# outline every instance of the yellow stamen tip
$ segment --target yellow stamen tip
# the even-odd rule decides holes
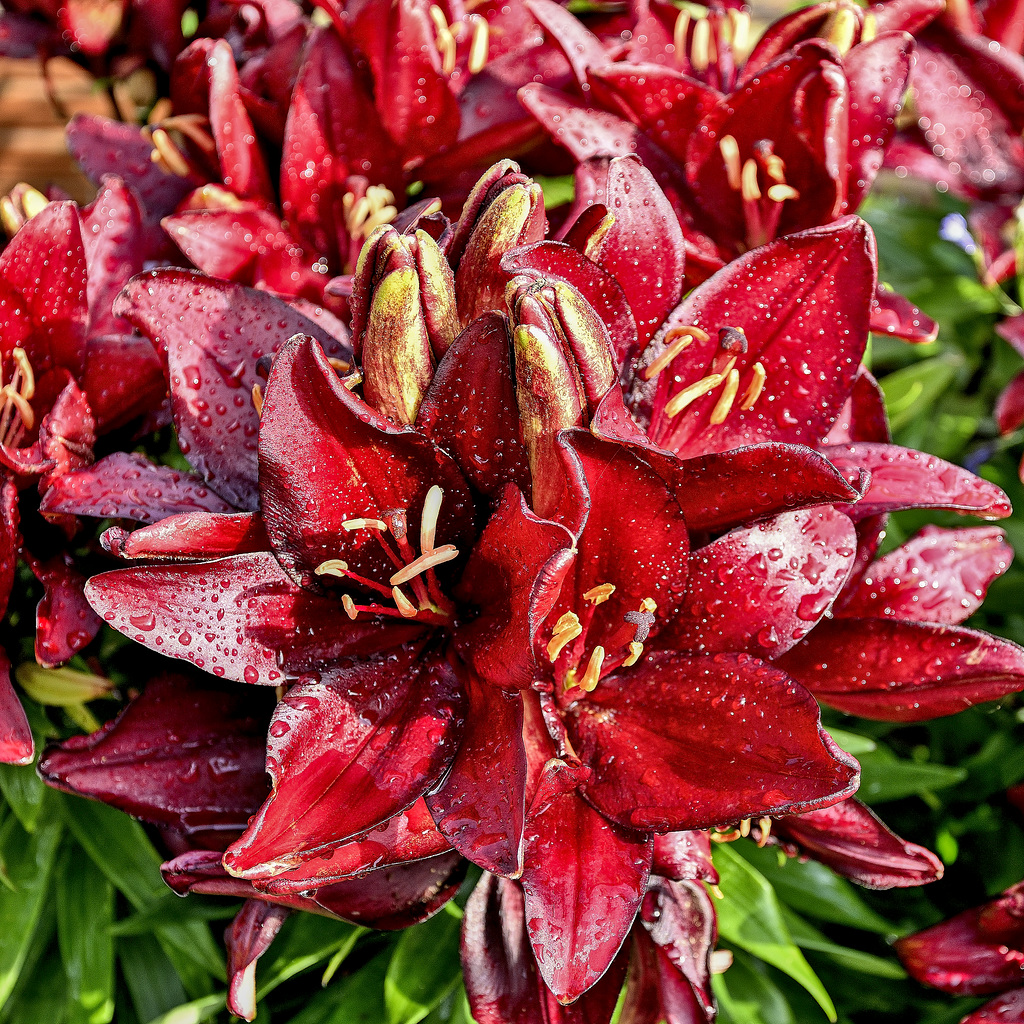
[[[348,572],[348,564],[344,561],[340,559],[329,559],[318,565],[314,571],[316,575],[330,575],[340,577],[345,577]]]
[[[387,530],[387,525],[382,520],[369,518],[357,518],[341,522],[342,528],[349,532],[362,529],[374,529],[382,532]]]
[[[583,596],[584,600],[592,603],[596,606],[605,602],[612,596],[616,589],[615,585],[609,583],[605,583],[596,586],[585,592]]]
[[[724,389],[710,417],[710,424],[719,425],[725,421],[731,409],[737,395],[739,384],[739,372],[733,368],[728,371]]]
[[[438,517],[443,497],[443,489],[437,485],[432,485],[428,491],[424,501],[420,529],[420,548],[422,554],[427,554],[434,550],[435,536]]]
[[[591,692],[597,687],[600,676],[601,669],[605,658],[605,649],[601,646],[596,646],[590,657],[587,667],[583,677],[579,683],[580,688],[587,692]]]
[[[637,663],[642,656],[644,648],[642,643],[633,641],[628,644],[630,654],[622,663],[623,667],[631,667]]]
[[[358,611],[355,606],[355,602],[350,595],[344,594],[346,595],[342,595],[342,603],[344,610],[349,618],[354,621],[357,617]]]
[[[647,597],[642,600],[640,607],[640,611],[646,613],[654,613],[657,609],[657,604],[651,597]]]
[[[399,587],[395,586],[392,590],[393,597],[400,613],[403,617],[410,618],[414,618],[418,613],[417,607],[413,605]]]

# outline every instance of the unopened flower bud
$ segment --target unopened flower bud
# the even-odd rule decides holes
[[[43,705],[64,707],[81,704],[102,697],[109,696],[115,684],[107,678],[65,667],[56,669],[44,668],[32,662],[26,662],[15,668],[15,676],[19,684],[34,701]]]

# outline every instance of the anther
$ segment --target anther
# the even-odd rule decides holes
[[[710,954],[709,961],[709,970],[712,975],[719,975],[723,974],[732,966],[733,960],[733,953],[727,949],[717,949]]]
[[[252,399],[253,405],[258,415],[262,416],[263,404],[263,395],[261,386],[258,383],[253,385],[252,390]]]
[[[592,602],[595,606],[606,602],[616,590],[615,584],[606,583],[595,586],[583,594],[584,600]]]
[[[799,199],[800,193],[788,184],[776,184],[769,187],[767,191],[767,196],[772,202],[781,203],[790,200]]]
[[[22,397],[27,400],[31,400],[35,393],[35,380],[33,371],[25,350],[16,346],[12,351],[12,356],[21,374],[22,380],[18,389]]]
[[[860,42],[865,43],[869,42],[875,39],[877,35],[877,20],[873,12],[867,12],[864,16],[861,32]]]
[[[750,410],[755,405],[763,390],[766,380],[766,372],[762,363],[758,361],[754,364],[752,368],[754,376],[745,394],[740,406],[741,410],[746,411]]]
[[[641,642],[631,641],[628,646],[629,650],[629,654],[622,663],[623,667],[631,667],[637,663],[643,654],[644,647]]]
[[[34,425],[34,412],[28,401],[17,391],[9,384],[0,390],[0,395],[13,404],[17,409],[23,424],[26,430],[31,430]]]
[[[397,608],[403,617],[410,618],[414,618],[418,613],[417,607],[413,605],[398,586],[394,586],[392,592]]]
[[[438,517],[443,497],[443,489],[437,485],[433,485],[429,489],[425,498],[421,517],[420,532],[420,549],[422,554],[426,554],[434,550],[435,536]]]
[[[677,59],[682,61],[686,52],[686,41],[691,19],[690,14],[685,11],[680,11],[675,21],[673,36],[673,43]]]
[[[393,586],[398,586],[405,583],[426,571],[436,566],[452,560],[458,556],[459,552],[454,545],[446,544],[428,553],[423,554],[391,577],[389,583]]]
[[[355,518],[341,522],[342,528],[349,532],[364,529],[373,529],[383,532],[387,530],[387,524],[380,519],[370,518]]]
[[[744,329],[726,326],[719,329],[719,346],[722,351],[743,354],[748,351],[748,342]]]
[[[546,648],[550,661],[555,662],[563,649],[583,632],[582,626],[575,613],[567,612],[556,622],[551,639]]]
[[[741,176],[742,168],[738,144],[732,135],[724,135],[719,143],[719,148],[724,161],[729,187],[737,192],[741,189]]]
[[[746,55],[749,44],[749,32],[751,20],[749,15],[734,8],[727,9],[727,14],[732,30],[732,48],[738,59],[742,60]]]
[[[758,824],[760,833],[757,844],[759,848],[763,848],[768,843],[771,834],[772,818],[765,816],[760,818]]]
[[[724,899],[724,895],[718,884],[709,884],[708,889],[716,899],[720,900]]]
[[[761,199],[761,192],[757,182],[757,165],[754,159],[748,158],[743,164],[741,176],[741,196],[744,201],[753,202]]]
[[[605,649],[601,646],[596,646],[590,657],[585,673],[579,683],[580,688],[586,692],[592,692],[597,686],[599,681],[601,669],[605,658]]]
[[[689,327],[682,329],[678,329],[680,333],[675,338],[643,372],[644,378],[649,381],[660,373],[680,354],[693,343],[694,338],[703,333],[699,328]],[[666,336],[666,340],[676,334],[676,328]],[[706,333],[703,340],[708,340]]]
[[[358,614],[354,601],[350,595],[344,594],[341,599],[344,610],[349,618],[354,621],[357,618]]]
[[[330,575],[342,578],[347,576],[349,567],[347,563],[340,559],[329,559],[319,564],[314,571],[316,575]]]
[[[674,396],[666,405],[665,412],[670,417],[674,417],[680,413],[696,400],[706,395],[719,386],[725,378],[722,374],[711,374],[688,386]]]
[[[785,173],[785,164],[781,157],[774,153],[769,152],[763,155],[763,160],[765,172],[772,181],[778,184],[786,184]]]
[[[174,144],[167,132],[162,128],[157,127],[151,130],[151,136],[155,151],[151,155],[152,162],[161,163],[172,173],[180,177],[188,177],[191,169],[179,150]]]
[[[741,820],[739,829],[741,837],[745,838],[750,835],[751,823],[751,818],[745,818]]]
[[[657,604],[651,597],[646,597],[641,601],[640,610],[641,612],[651,614],[657,611]]]
[[[484,17],[477,15],[469,15],[473,22],[473,32],[468,61],[468,70],[473,74],[479,73],[487,63],[489,42],[489,24]]]
[[[696,72],[702,72],[706,70],[710,61],[711,25],[706,17],[695,20],[691,41],[690,62]]]
[[[351,363],[347,361],[334,357],[329,357],[328,361],[332,368],[340,374],[348,373],[351,368]]]
[[[711,414],[710,425],[719,425],[724,422],[730,412],[738,391],[739,383],[739,372],[734,368],[729,370],[723,391]]]
[[[559,633],[565,630],[580,624],[580,621],[576,613],[570,611],[563,614],[556,622],[553,628],[553,634]]]

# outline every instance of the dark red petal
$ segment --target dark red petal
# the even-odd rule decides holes
[[[0,254],[0,276],[22,294],[35,330],[35,337],[27,352],[37,377],[53,366],[63,366],[76,377],[80,375],[84,364],[86,319],[88,312],[86,289],[87,272],[78,211],[73,202],[57,202],[49,204],[17,233]]]
[[[885,402],[881,389],[872,375],[862,367],[854,383],[852,391],[839,416],[822,442],[823,446],[833,446],[857,441],[888,442],[890,438]]]
[[[880,284],[877,288],[871,310],[870,328],[873,333],[895,337],[914,343],[928,343],[936,340],[939,328],[936,322],[903,296]]]
[[[544,620],[552,608],[568,568],[575,545],[572,533],[560,524],[536,517],[519,491],[510,484],[473,550],[459,585],[458,596],[467,603],[479,607],[479,615],[454,633],[455,649],[483,680],[507,688],[527,688],[539,674],[534,644]]]
[[[133,453],[115,452],[90,467],[56,478],[44,495],[40,507],[43,513],[131,519],[152,524],[175,513],[199,511],[226,513],[233,511],[232,507],[209,488],[202,479],[192,474],[153,464],[144,456]]]
[[[1024,689],[1024,651],[1010,642],[961,627],[886,619],[849,619],[821,622],[808,639],[782,657],[778,664],[825,703],[845,712],[883,721],[920,721],[952,714],[972,705]]]
[[[122,333],[117,335],[89,337],[86,349],[86,364],[80,382],[95,418],[98,432],[104,433],[129,422],[136,417],[156,411],[165,400],[167,388],[162,362],[149,341],[134,334]]]
[[[104,546],[120,557],[135,560],[201,561],[233,555],[269,550],[269,543],[259,514],[250,512],[233,514],[192,512],[169,516],[152,525],[131,532],[118,528],[107,530],[102,539]]]
[[[172,389],[174,414],[180,447],[197,471],[239,508],[254,509],[258,506],[257,475],[257,437],[260,421],[250,396],[254,385],[263,383],[255,368],[261,356],[274,354],[295,333],[316,337],[330,356],[344,358],[349,354],[347,337],[336,339],[279,299],[269,294],[181,270],[160,270],[134,279],[115,305],[115,313],[125,317],[167,357]]]
[[[1024,989],[1015,989],[1000,995],[986,1003],[976,1011],[964,1018],[962,1024],[1024,1024]]]
[[[589,67],[605,63],[607,59],[605,49],[598,37],[591,32],[574,16],[561,5],[551,0],[527,0],[524,5],[560,48],[570,65],[580,87],[587,89],[587,71]]]
[[[838,617],[880,617],[952,624],[960,623],[979,608],[991,583],[1008,569],[1014,555],[1001,529],[993,527],[966,528],[956,530],[927,525],[905,544],[874,562],[868,572],[842,601],[835,613]]]
[[[529,473],[515,395],[510,346],[506,318],[495,313],[487,313],[471,323],[448,349],[438,366],[417,414],[416,428],[453,457],[468,481],[485,494],[498,495],[507,483],[514,483],[522,490],[529,485]]]
[[[12,480],[5,475],[0,482],[0,617],[5,614],[16,574],[19,551],[22,543],[19,527],[20,519],[17,488]]]
[[[71,557],[63,553],[40,565],[33,565],[36,576],[44,584],[44,595],[37,605],[36,616],[35,656],[38,663],[45,667],[55,667],[69,660],[93,640],[99,631],[102,621],[89,605],[83,593],[85,579],[74,567]]]
[[[941,0],[891,0],[887,3],[878,4],[873,8],[879,33],[891,31],[904,31],[916,35],[918,31],[943,12],[944,6]]]
[[[396,571],[371,530],[346,531],[342,523],[362,517],[377,518],[390,509],[407,510],[409,537],[418,539],[420,512],[429,487],[437,484],[444,492],[436,533],[437,542],[466,549],[473,533],[472,502],[463,477],[453,460],[415,430],[395,426],[345,388],[317,343],[297,337],[286,346],[275,361],[267,387],[260,434],[260,466],[263,514],[268,534],[285,569],[302,582],[316,584],[315,568],[327,559],[343,558],[356,573],[384,584]]]
[[[521,871],[526,792],[526,755],[523,743],[523,700],[520,694],[508,694],[466,672],[461,675],[467,703],[465,731],[458,751],[448,774],[439,789],[427,796],[426,801],[440,831],[460,853],[486,870],[510,877],[517,877]]]
[[[917,886],[940,879],[944,870],[941,861],[927,849],[899,838],[868,808],[853,798],[828,807],[778,819],[773,823],[773,832],[797,845],[801,854],[814,858],[844,876],[872,889]]]
[[[338,601],[296,587],[270,553],[253,553],[195,565],[123,569],[92,577],[86,585],[86,597],[109,625],[153,650],[189,662],[220,677],[253,684],[279,685],[286,676],[277,659],[282,650],[304,669],[337,657],[368,655],[404,642],[420,633],[421,627],[406,622],[350,621]]]
[[[619,1024],[711,1024],[714,1018],[703,1011],[691,985],[671,961],[663,948],[656,945],[643,928],[634,929],[626,993]]]
[[[93,450],[96,439],[95,422],[86,396],[73,379],[69,380],[58,395],[40,423],[38,442],[39,449],[49,464],[39,483],[40,492],[44,495],[47,488],[59,477],[89,465],[93,460]]]
[[[628,827],[664,831],[706,828],[716,823],[824,806],[854,792],[858,782],[856,763],[836,747],[820,728],[818,708],[810,694],[783,672],[745,654],[690,657],[665,653],[649,656],[634,667],[601,679],[597,689],[565,710],[570,737],[583,762],[593,767],[593,778],[582,788],[586,796],[606,815]]]
[[[33,737],[24,711],[10,680],[10,663],[5,651],[0,647],[0,763],[23,765],[31,763],[34,756],[34,746]]]
[[[687,593],[681,611],[658,636],[657,645],[675,650],[710,653],[744,650],[766,659],[773,659],[804,638],[828,610],[849,576],[858,544],[852,521],[828,505],[809,509],[787,513],[749,527],[734,530],[690,555]]]
[[[451,850],[451,845],[436,829],[433,818],[424,800],[419,798],[411,807],[391,817],[385,824],[334,849],[327,854],[304,862],[296,868],[260,882],[261,888],[273,895],[300,893],[347,878],[360,877],[369,871],[397,864],[402,864],[437,856]]]
[[[522,878],[526,924],[540,975],[560,1003],[571,1003],[595,984],[610,967],[631,928],[647,883],[652,853],[652,839],[623,829],[607,820],[573,790],[563,791],[557,780],[561,762],[550,761],[527,817],[524,868]]]
[[[864,495],[847,513],[856,521],[875,515],[910,508],[927,508],[948,509],[971,514],[984,519],[1000,519],[1012,514],[1009,500],[1000,488],[960,467],[923,452],[881,443],[861,442],[847,445],[825,447],[821,453],[853,483],[866,470],[870,475],[870,483]]]
[[[994,412],[1000,433],[1004,435],[1010,434],[1024,424],[1024,371],[1014,376],[998,397]]]
[[[686,880],[699,880],[717,884],[719,875],[711,860],[710,839],[708,833],[700,831],[684,831],[655,835],[652,874],[677,881]]]
[[[709,333],[709,342],[695,341],[659,376],[650,435],[656,445],[695,455],[726,450],[759,441],[784,441],[813,444],[828,432],[852,386],[867,338],[869,304],[875,288],[874,243],[867,225],[855,218],[846,218],[784,238],[739,257],[690,294],[666,321],[665,329],[695,325]],[[764,390],[750,411],[734,406],[720,426],[709,422],[719,398],[718,391],[697,400],[673,420],[664,413],[665,402],[680,388],[672,381],[678,376],[687,385],[709,374],[719,347],[718,330],[727,326],[745,331],[748,351],[738,355],[739,395],[745,394],[752,378],[753,363],[761,362],[767,374]],[[751,288],[751,281],[771,281],[771,288]],[[811,348],[805,340],[812,335],[817,339]]]
[[[269,948],[290,911],[286,908],[276,907],[251,898],[243,906],[225,932],[225,941],[228,958],[227,970],[229,981],[227,1004],[229,1012],[247,1021],[252,1021],[256,1015],[256,997],[255,974],[257,961]]]
[[[279,703],[270,726],[267,751],[267,768],[274,790],[244,834],[225,854],[224,864],[235,874],[251,878],[272,877],[379,825],[411,805],[440,779],[455,755],[463,722],[462,699],[455,675],[443,660],[410,646],[381,659],[323,672],[321,681],[305,681],[293,686]]]
[[[264,768],[266,727],[273,703],[248,691],[222,688],[178,675],[155,678],[118,716],[91,735],[75,736],[44,751],[38,771],[49,784],[71,793],[100,800],[151,823],[168,826],[186,833],[241,830],[265,798],[269,787]]]

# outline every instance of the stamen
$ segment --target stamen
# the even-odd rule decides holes
[[[732,30],[732,48],[738,59],[742,60],[746,55],[749,44],[749,33],[751,20],[749,15],[734,8],[730,8],[726,11]]]
[[[760,200],[761,194],[757,181],[757,165],[753,158],[748,158],[745,162],[742,169],[741,195],[743,200],[750,202]]]
[[[352,391],[363,383],[363,376],[361,370],[357,370],[342,379],[341,383],[347,390]]]
[[[734,368],[729,370],[724,389],[710,417],[710,424],[719,425],[725,421],[731,409],[737,394],[739,385],[739,372]]]
[[[159,127],[151,129],[151,138],[154,145],[154,152],[157,156],[150,155],[153,162],[162,162],[170,172],[180,177],[188,177],[190,173],[189,165],[164,129]]]
[[[424,501],[420,529],[420,549],[422,553],[426,554],[434,550],[435,536],[437,521],[443,497],[443,489],[437,485],[432,485],[428,491]]]
[[[259,416],[262,416],[263,404],[263,396],[261,387],[258,383],[253,385],[251,394],[253,405]]]
[[[563,614],[555,624],[553,628],[553,633],[558,633],[575,625],[579,625],[580,621],[578,616],[572,611]]]
[[[751,822],[751,818],[745,818],[741,820],[739,829],[741,837],[745,838],[750,835]]]
[[[355,518],[341,522],[342,528],[349,532],[362,529],[373,529],[383,532],[387,530],[387,525],[382,520],[373,518]]]
[[[774,184],[768,188],[767,195],[770,200],[777,203],[781,203],[790,200],[799,199],[800,195],[798,191],[787,184]]]
[[[351,363],[335,357],[331,357],[327,360],[334,370],[340,374],[346,374],[351,368]]]
[[[631,667],[637,663],[643,654],[644,647],[641,642],[631,641],[628,646],[630,652],[626,659],[622,662],[623,667]]]
[[[410,618],[414,618],[418,613],[417,607],[413,605],[399,587],[395,586],[392,590],[393,597],[400,613],[403,617]]]
[[[776,184],[786,184],[785,173],[785,164],[781,157],[773,153],[767,153],[763,157],[765,172]]]
[[[605,583],[596,586],[584,593],[583,598],[596,606],[607,601],[616,589],[615,585],[609,583]]]
[[[720,887],[716,884],[709,884],[708,887],[709,890],[716,899],[720,900],[724,899],[724,895]]]
[[[356,619],[358,615],[358,611],[355,606],[355,603],[351,596],[347,594],[343,594],[341,599],[344,610],[349,618],[352,620]]]
[[[646,597],[641,601],[640,610],[643,613],[653,613],[657,611],[657,604],[651,597]]]
[[[877,20],[874,13],[868,11],[864,16],[861,32],[860,42],[865,43],[872,41],[877,37]]]
[[[695,20],[691,42],[690,63],[696,72],[702,72],[706,70],[709,64],[710,54],[711,26],[706,17]]]
[[[9,237],[13,237],[23,224],[22,217],[11,198],[6,195],[0,198],[0,223],[3,227],[5,232]]]
[[[675,21],[673,36],[673,43],[677,60],[681,60],[685,57],[686,51],[686,41],[691,19],[690,14],[685,11],[680,11]]]
[[[477,15],[468,16],[473,20],[473,32],[468,61],[468,70],[473,74],[479,73],[487,63],[489,42],[489,24],[484,17]]]
[[[347,563],[340,559],[329,559],[318,565],[314,571],[316,575],[330,575],[343,578],[347,576],[349,567]]]
[[[750,410],[755,405],[763,390],[766,380],[766,372],[762,362],[756,362],[752,368],[754,376],[740,405],[741,410],[746,411]]]
[[[49,201],[46,196],[33,187],[29,186],[25,190],[20,197],[22,209],[27,219],[32,219],[48,205]]]
[[[674,417],[680,413],[696,400],[706,395],[719,386],[724,379],[724,374],[711,374],[688,386],[678,393],[667,403],[665,411],[669,417]]]
[[[733,960],[733,953],[727,949],[717,949],[710,954],[709,961],[709,970],[712,975],[718,975],[723,974],[732,966]]]
[[[680,354],[693,343],[694,335],[685,332],[666,348],[662,352],[644,371],[643,375],[646,380],[651,380],[661,372]]]
[[[732,135],[724,135],[718,144],[724,161],[729,187],[738,192],[741,187],[741,173],[742,169],[738,144]]]
[[[446,544],[428,553],[422,555],[390,578],[389,582],[394,587],[405,583],[429,569],[458,557],[459,551],[454,545]]]
[[[739,829],[731,829],[733,830],[721,832],[714,830],[710,831],[710,838],[713,842],[724,843],[732,842],[741,837]]]
[[[35,380],[33,371],[25,350],[16,346],[12,351],[12,356],[22,377],[22,381],[18,389],[23,398],[30,401],[35,395]]]
[[[772,818],[765,816],[760,818],[758,823],[760,832],[759,838],[757,844],[759,848],[763,848],[768,842],[771,834]]]
[[[605,649],[601,646],[596,646],[590,657],[587,668],[583,676],[578,685],[586,692],[591,692],[597,687],[600,677],[600,673],[605,657]]]
[[[16,391],[12,385],[7,385],[0,391],[0,395],[2,395],[16,407],[26,430],[32,430],[34,425],[34,412],[31,406],[21,394]]]
[[[564,648],[583,633],[583,629],[577,618],[576,623],[571,623],[562,629],[555,632],[548,644],[546,649],[551,663],[555,662]]]

